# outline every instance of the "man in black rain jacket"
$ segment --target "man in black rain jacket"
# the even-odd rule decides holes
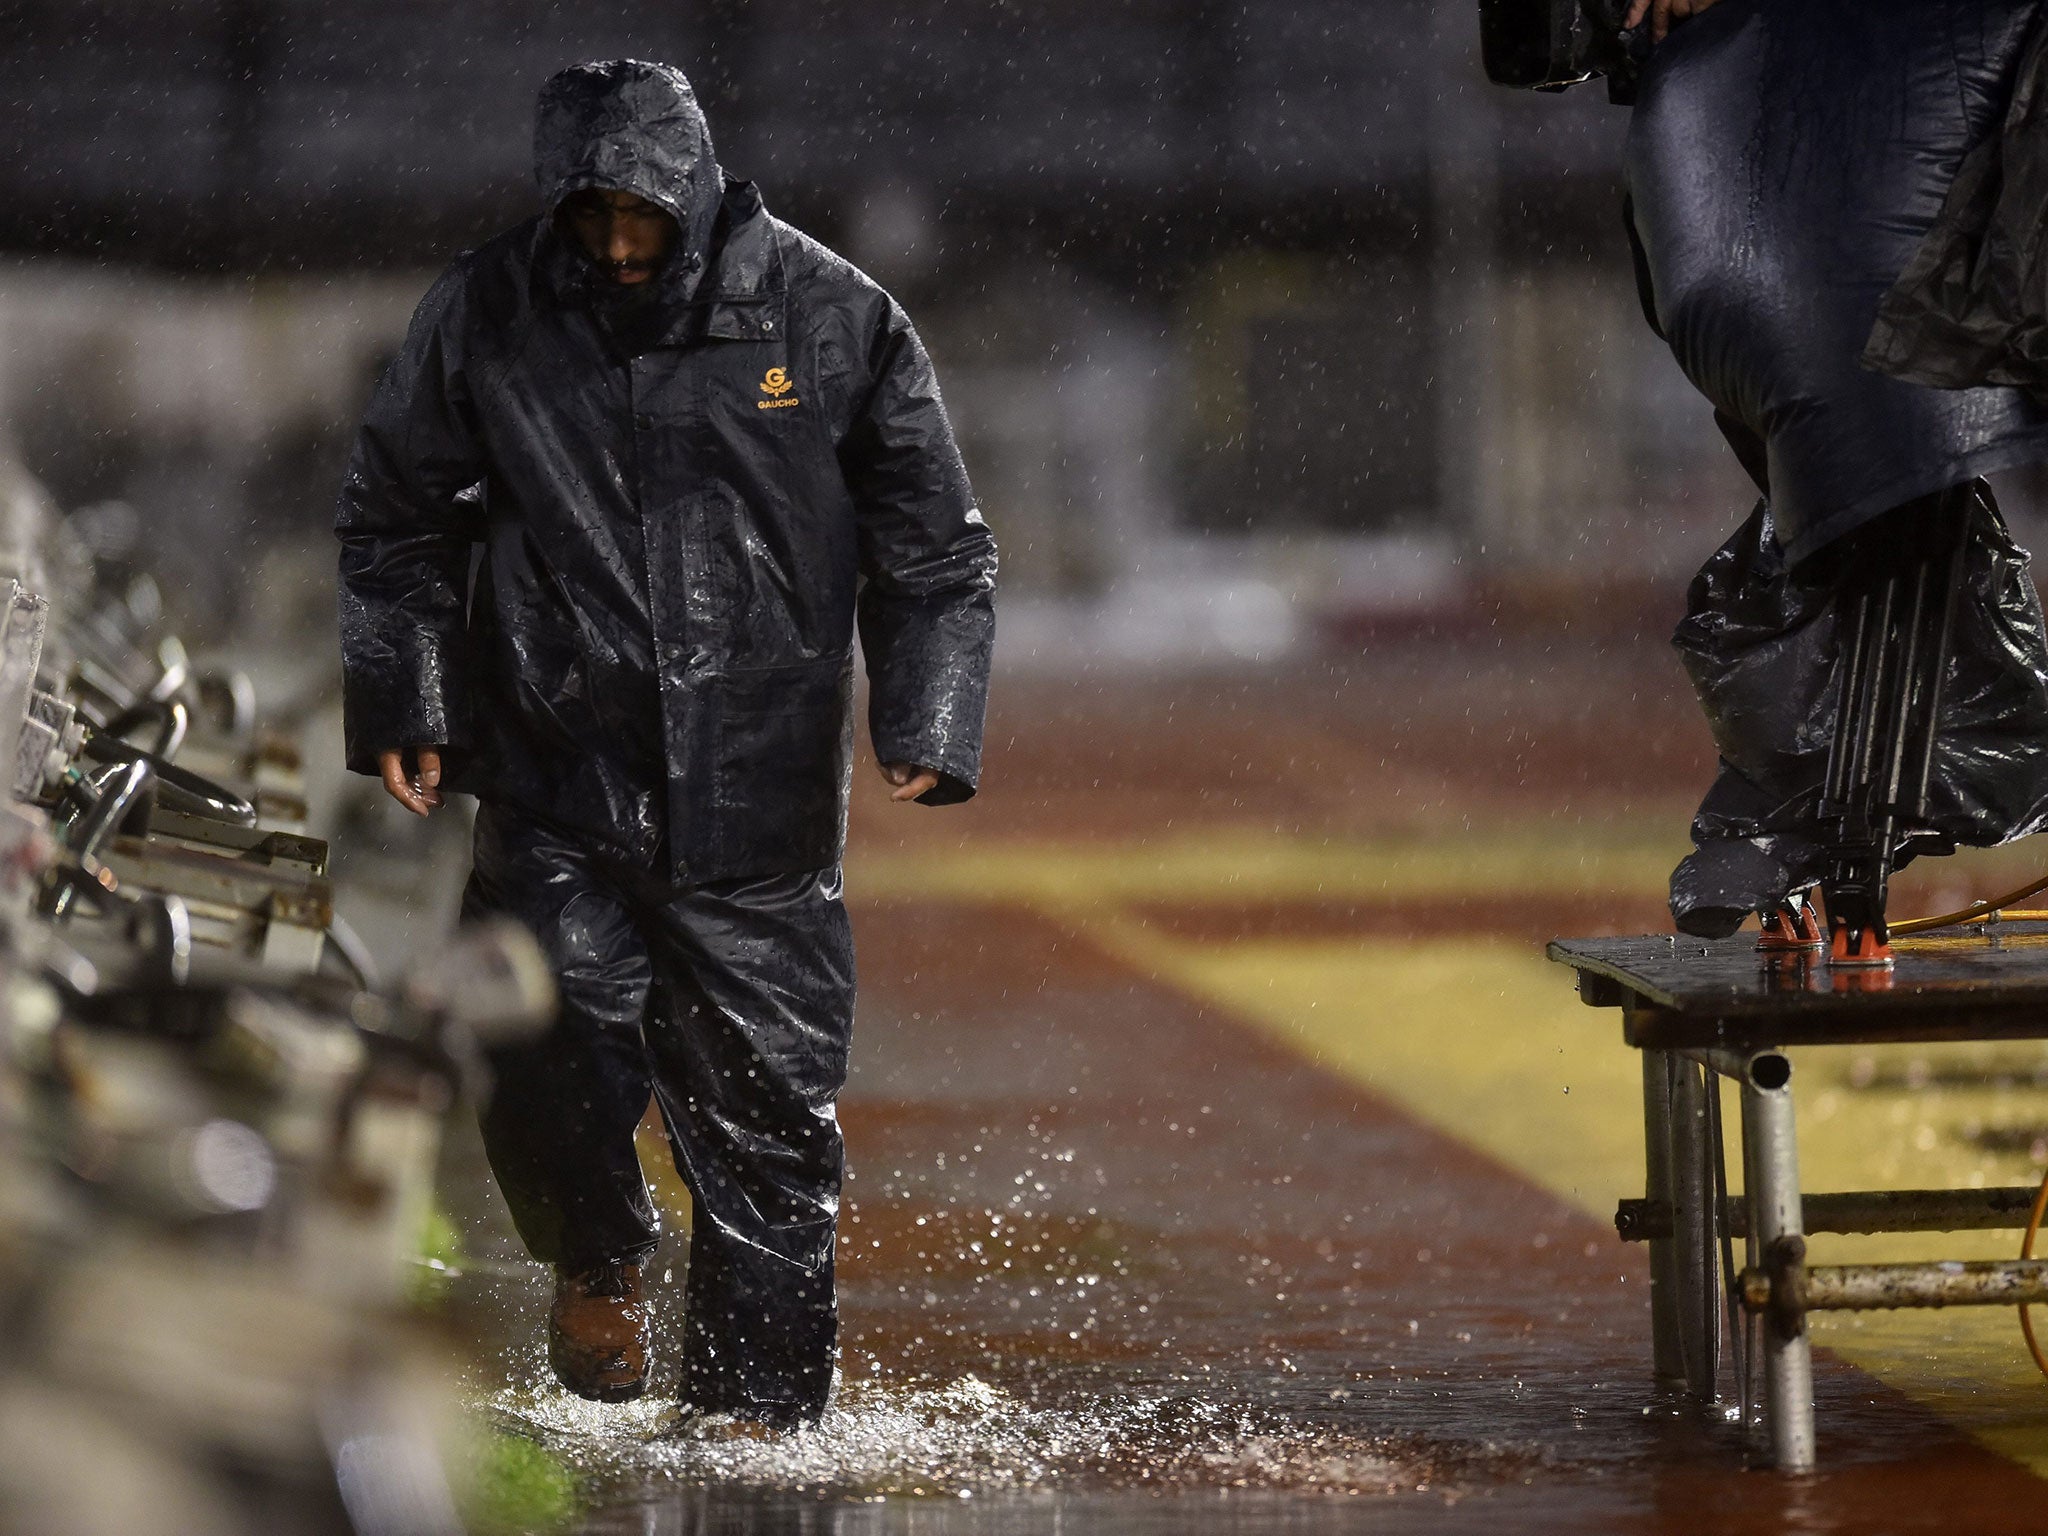
[[[658,1234],[632,1141],[651,1092],[694,1200],[681,1395],[696,1408],[772,1424],[805,1423],[824,1409],[836,1340],[832,1255],[843,1155],[833,1102],[844,1081],[854,993],[852,945],[839,893],[851,753],[852,643],[857,623],[870,682],[870,735],[896,799],[952,804],[975,792],[992,636],[993,541],[974,503],[924,349],[893,299],[838,256],[767,213],[752,185],[723,179],[690,84],[671,66],[620,60],[562,71],[540,93],[535,164],[547,212],[458,259],[428,294],[368,410],[339,502],[347,760],[423,815],[451,788],[480,799],[468,913],[509,912],[536,930],[561,979],[561,1020],[539,1043],[502,1053],[482,1125],[490,1160],[526,1245],[557,1271],[550,1358],[565,1386],[603,1401],[637,1396],[647,1379],[647,1328],[639,1271]]]

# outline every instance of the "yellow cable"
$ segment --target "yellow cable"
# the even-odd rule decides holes
[[[1888,924],[1889,932],[1894,936],[1981,920],[1998,920],[2001,913],[2005,919],[2037,918],[2048,914],[2003,912],[2009,905],[2048,888],[2048,875],[1997,898],[1978,902],[1957,911],[1941,915],[1910,919]]]
[[[2022,1244],[2021,1260],[2032,1259],[2035,1240],[2043,1221],[2044,1211],[2048,1211],[2048,1176],[2044,1176],[2039,1190],[2033,1203]],[[2018,1308],[2020,1322],[2025,1341],[2033,1359],[2044,1376],[2048,1376],[2048,1359],[2037,1340],[2031,1324],[2029,1305],[2023,1302]]]

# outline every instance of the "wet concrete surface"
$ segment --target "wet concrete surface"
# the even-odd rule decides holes
[[[583,1478],[580,1529],[592,1532],[1491,1531],[1867,1532],[2039,1530],[2040,1482],[1877,1380],[1823,1354],[1817,1365],[1822,1474],[1798,1481],[1744,1469],[1740,1432],[1722,1418],[1655,1398],[1648,1387],[1646,1261],[1600,1221],[1386,1099],[1271,1042],[1225,1010],[1087,940],[1087,926],[953,894],[918,897],[918,876],[990,846],[1067,844],[1239,826],[1456,833],[1472,814],[1548,813],[1564,859],[1574,815],[1676,814],[1707,773],[1694,720],[1651,691],[1642,753],[1616,755],[1592,726],[1602,706],[1630,708],[1660,674],[1634,650],[1621,666],[1586,663],[1579,696],[1516,708],[1515,667],[1494,661],[1490,716],[1485,666],[1445,673],[1432,705],[1375,728],[1368,709],[1305,714],[1284,679],[1238,695],[1028,691],[1002,714],[991,797],[955,819],[886,820],[863,808],[850,868],[864,987],[853,1078],[842,1105],[852,1165],[841,1242],[844,1384],[826,1423],[808,1434],[763,1442],[680,1428],[664,1394],[620,1410],[579,1403],[546,1385],[539,1344],[543,1277],[522,1265],[469,1137],[451,1151],[449,1187],[478,1263],[458,1285],[451,1315],[488,1340],[474,1393],[481,1416],[558,1452]],[[1155,898],[1145,919],[1196,945],[1254,935],[1516,934],[1648,925],[1641,893],[1589,891],[1560,900],[1431,894],[1384,903],[1310,897],[1185,906]],[[687,1245],[673,1235],[653,1264],[670,1337]],[[863,854],[893,858],[899,877],[863,894]]]

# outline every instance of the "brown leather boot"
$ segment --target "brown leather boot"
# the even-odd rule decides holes
[[[642,1293],[642,1270],[639,1262],[615,1261],[572,1275],[557,1268],[555,1294],[549,1318],[549,1360],[555,1376],[566,1389],[589,1400],[614,1403],[636,1399],[645,1392],[650,1362],[650,1321]]]

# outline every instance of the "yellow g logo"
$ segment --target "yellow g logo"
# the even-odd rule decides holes
[[[800,404],[799,398],[791,394],[794,384],[785,368],[777,367],[767,371],[762,380],[759,387],[765,397],[756,401],[757,409],[766,410],[795,407]]]

